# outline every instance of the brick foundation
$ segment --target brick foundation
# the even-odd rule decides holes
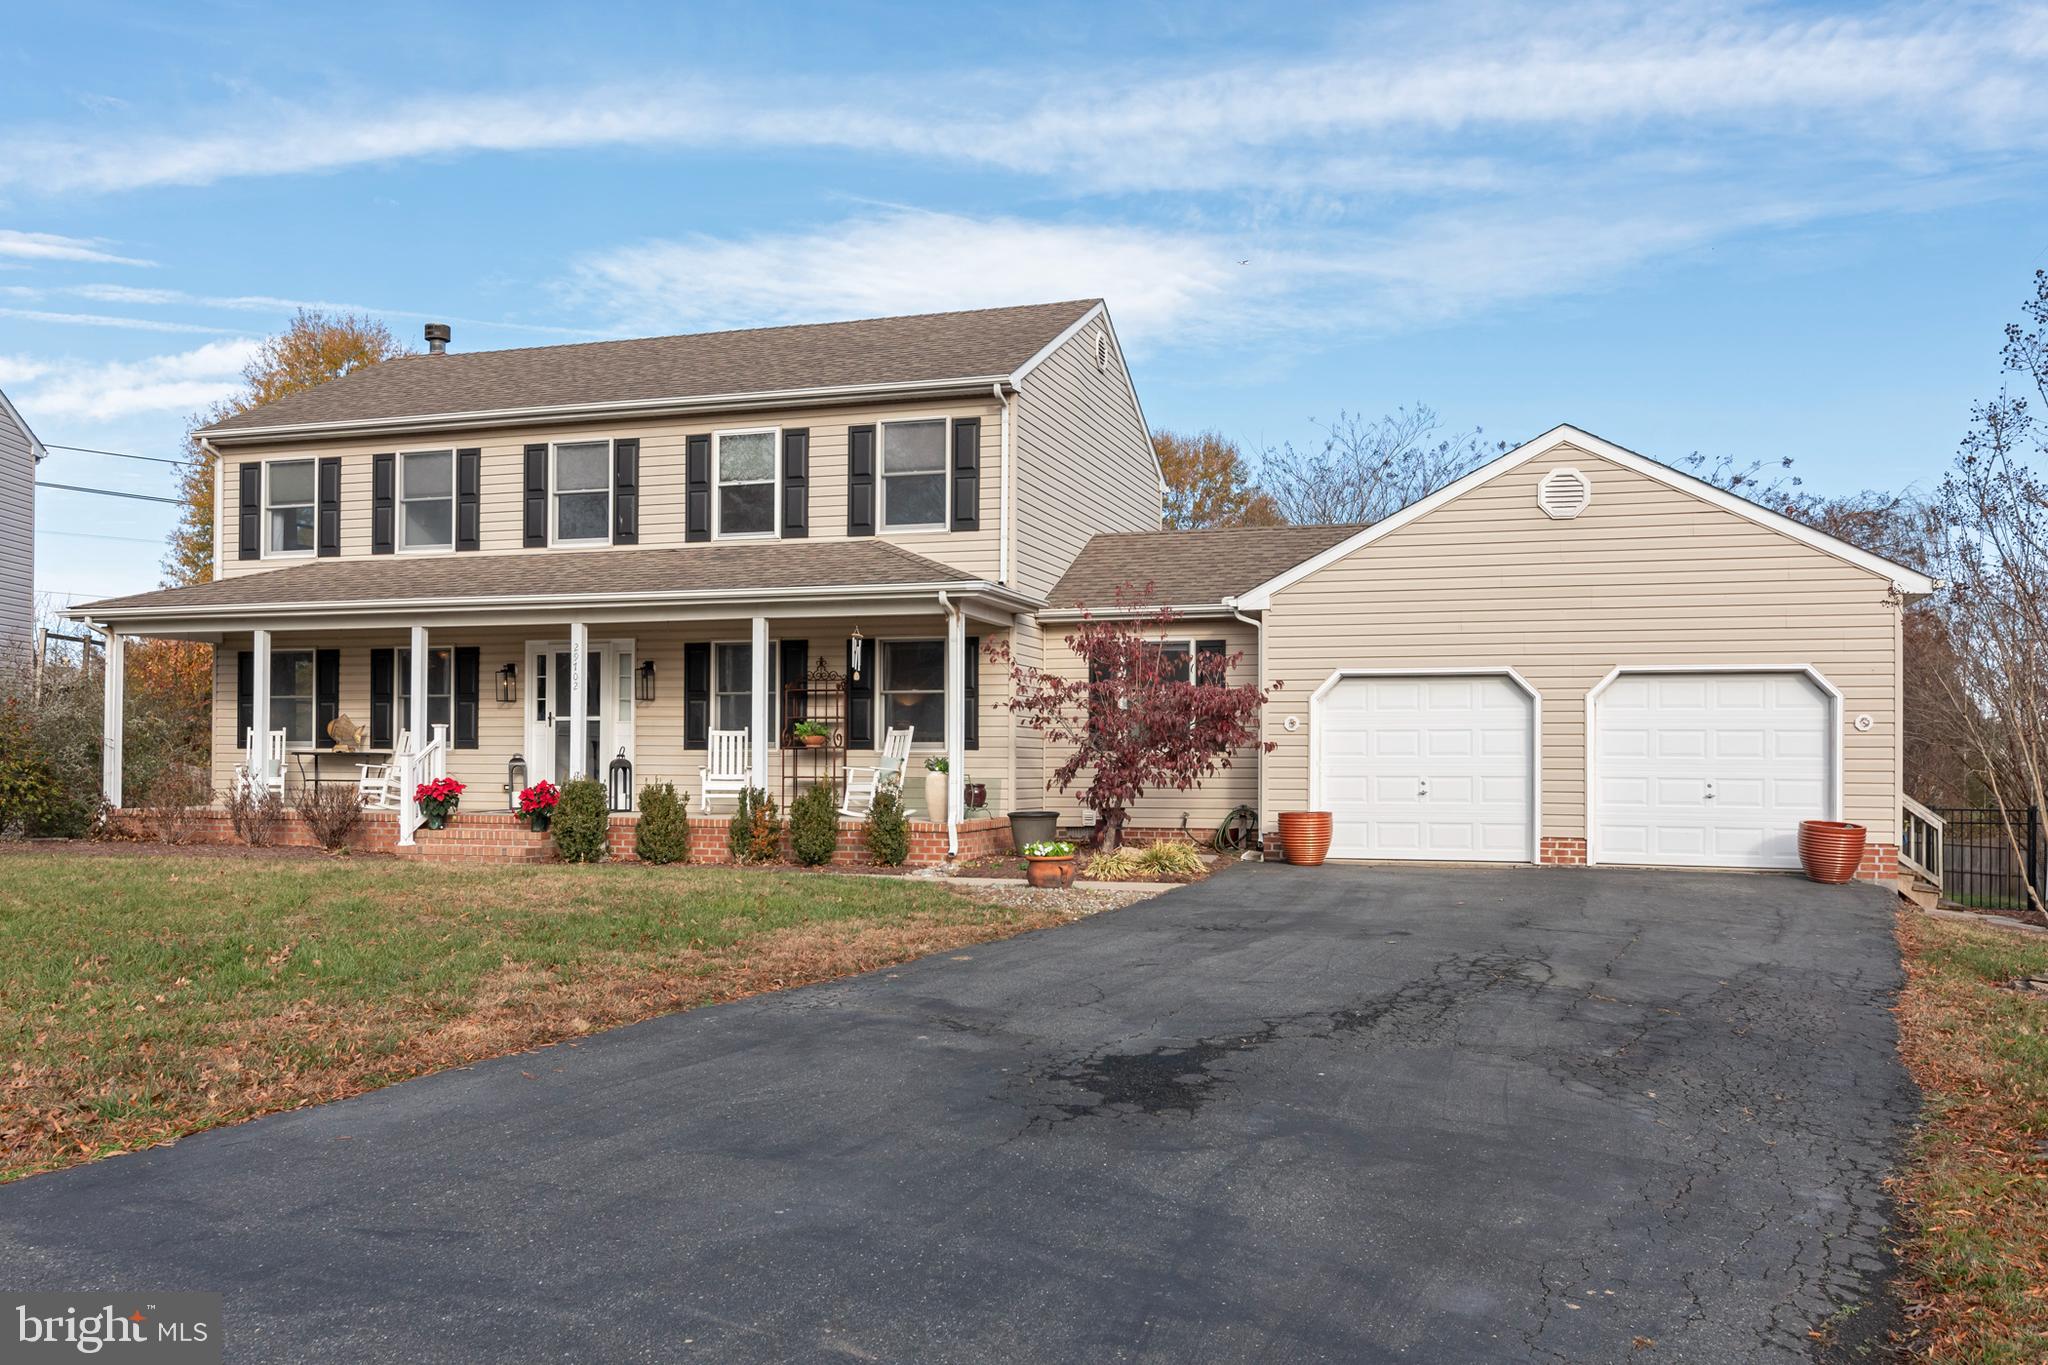
[[[1855,880],[1872,882],[1895,887],[1899,876],[1898,854],[1899,850],[1896,844],[1868,843],[1865,847],[1862,859],[1855,875]]]
[[[458,812],[444,830],[419,829],[410,848],[397,845],[397,814],[389,811],[367,811],[350,847],[355,852],[389,854],[413,860],[460,864],[539,863],[554,860],[552,834],[535,832],[507,811]],[[1009,852],[1011,844],[1007,817],[991,817],[961,822],[958,833],[961,859],[971,859]],[[712,864],[730,862],[727,817],[709,816],[689,819],[691,861]],[[945,825],[911,821],[908,866],[931,866],[947,862]],[[869,866],[860,822],[842,820],[832,866]],[[193,844],[240,844],[225,811],[209,811],[194,818]],[[614,814],[610,822],[611,858],[632,862],[636,814]],[[273,845],[314,849],[319,844],[296,812],[288,812],[278,826]],[[154,821],[150,811],[130,808],[118,812],[113,821],[120,833],[139,838],[153,837]]]
[[[1587,865],[1588,842],[1584,837],[1542,836],[1539,842],[1539,861],[1542,865],[1580,867]]]

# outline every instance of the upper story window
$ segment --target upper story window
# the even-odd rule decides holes
[[[453,454],[451,450],[407,452],[400,456],[399,484],[401,547],[408,550],[449,549],[453,546],[454,507]]]
[[[944,418],[881,424],[881,480],[882,526],[884,530],[945,529],[947,508],[946,423]]]
[[[315,550],[315,460],[272,461],[265,465],[267,542],[267,552],[273,555],[313,554]]]
[[[609,440],[557,444],[554,448],[553,495],[553,540],[557,543],[609,543],[611,536],[612,459]]]
[[[720,537],[771,536],[776,533],[776,459],[777,431],[773,429],[715,432],[713,440],[715,499],[715,534]]]

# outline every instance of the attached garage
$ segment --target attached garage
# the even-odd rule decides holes
[[[1819,675],[1804,669],[1617,669],[1589,695],[1589,782],[1592,793],[1592,862],[1731,868],[1794,868],[1798,866],[1797,832],[1801,819],[1837,818],[1835,763],[1838,695]]]
[[[1532,861],[1535,857],[1537,700],[1532,689],[1511,671],[1383,674],[1365,670],[1339,670],[1313,699],[1318,807],[1332,812],[1334,857],[1466,861]]]

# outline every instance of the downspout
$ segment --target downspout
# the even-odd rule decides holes
[[[961,659],[961,675],[956,679],[951,665],[957,650],[964,655],[962,609],[952,602],[946,591],[939,590],[937,599],[947,618],[946,654],[947,664],[945,681],[947,781],[946,820],[948,860],[958,856],[958,826],[959,806],[964,787],[962,768],[964,764],[965,690],[965,658]],[[960,715],[955,716],[956,698]]]
[[[1000,421],[1000,474],[1001,484],[999,502],[999,563],[998,582],[1007,587],[1010,575],[1010,502],[1012,494],[1011,473],[1011,399],[1005,395],[1002,382],[998,381],[992,386],[993,392],[1002,409]]]
[[[1259,745],[1254,754],[1255,776],[1256,828],[1254,832],[1263,850],[1264,829],[1267,816],[1266,770],[1265,758],[1266,726],[1265,708],[1261,707],[1259,714]],[[1258,685],[1262,687],[1267,677],[1266,642],[1262,616],[1256,619],[1248,616],[1241,610],[1235,597],[1223,597],[1222,603],[1237,620],[1252,627],[1255,634],[1255,665]]]

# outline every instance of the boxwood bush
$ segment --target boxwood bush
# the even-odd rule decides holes
[[[565,862],[586,863],[601,861],[608,853],[609,813],[607,792],[603,784],[591,777],[565,783],[551,823],[556,854]]]
[[[793,852],[799,862],[814,866],[829,863],[836,850],[839,832],[835,788],[830,781],[813,784],[793,803],[790,812],[790,840]]]
[[[657,782],[644,787],[639,796],[640,813],[636,828],[635,853],[641,861],[656,865],[688,862],[690,854],[686,794],[679,794],[671,782]]]
[[[886,784],[876,795],[864,822],[863,839],[870,857],[877,865],[896,866],[906,862],[909,851],[909,831],[898,788]]]

